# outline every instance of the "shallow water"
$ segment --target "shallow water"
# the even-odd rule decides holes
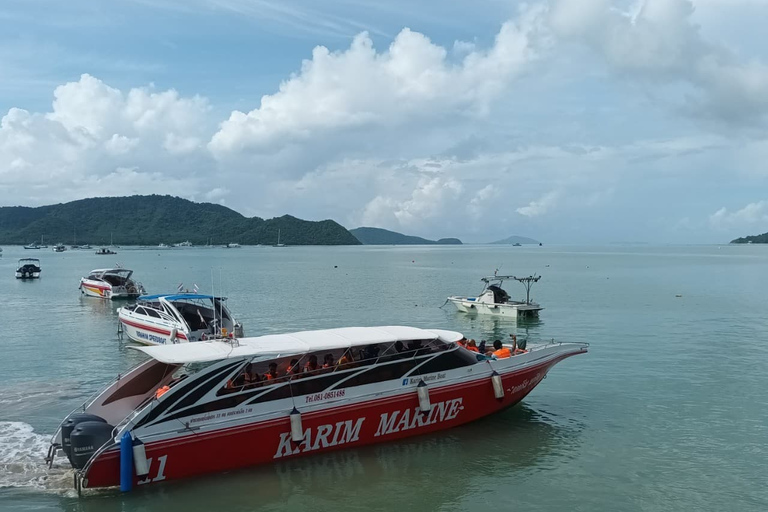
[[[768,317],[765,313],[768,247],[522,247],[468,246],[460,247],[312,247],[148,250],[120,249],[117,256],[97,256],[92,251],[56,253],[5,247],[0,264],[0,511],[73,510],[185,511],[190,510],[578,510],[583,511],[768,510],[768,493],[763,484],[768,471]],[[276,465],[158,485],[126,495],[107,489],[77,500],[72,490],[71,473],[62,467],[49,472],[42,462],[50,435],[64,416],[111,378],[143,359],[116,334],[118,304],[79,297],[78,279],[92,269],[118,263],[135,271],[150,293],[171,292],[180,284],[230,296],[230,308],[250,335],[337,326],[399,324],[460,330],[470,337],[492,339],[514,333],[531,338],[590,342],[590,353],[561,362],[521,405],[467,426],[401,442],[282,462]],[[532,295],[546,307],[538,321],[521,324],[467,317],[441,306],[448,294],[478,293],[481,277],[498,268],[500,273],[543,274]],[[23,282],[12,277],[18,257],[41,257],[43,274],[39,281]],[[510,282],[508,291],[520,298],[523,286]]]

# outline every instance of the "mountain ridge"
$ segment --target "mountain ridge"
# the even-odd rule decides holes
[[[174,243],[188,240],[197,246],[209,243],[221,244],[237,242],[244,245],[275,244],[280,230],[280,242],[289,245],[360,245],[359,241],[342,226],[333,220],[309,221],[286,215],[266,220],[258,217],[247,217],[227,207],[211,203],[199,203],[168,195],[129,196],[88,198],[65,203],[35,207],[16,206],[0,207],[0,244],[25,244],[45,238],[46,243],[88,243],[95,245],[113,243],[120,245],[156,245],[160,243]]]
[[[540,242],[531,238],[513,235],[504,239],[495,241],[489,243],[494,244],[513,244],[518,243],[522,245],[525,244],[533,244],[537,245],[541,243]]]
[[[354,236],[364,245],[462,245],[462,241],[457,238],[442,238],[435,241],[416,236],[408,235],[381,228],[367,227],[357,227],[348,231]]]

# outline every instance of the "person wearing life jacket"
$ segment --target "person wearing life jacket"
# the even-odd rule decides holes
[[[161,387],[156,390],[156,398],[158,399],[162,396],[168,391],[171,390],[169,386],[166,385]]]
[[[493,345],[494,349],[493,354],[497,359],[501,359],[508,358],[512,356],[512,351],[508,348],[504,347],[501,340],[495,340]]]
[[[349,367],[349,365],[355,360],[352,353],[352,349],[350,347],[343,355],[338,361],[337,365],[341,370],[345,367]]]
[[[479,353],[479,349],[478,348],[475,340],[474,339],[470,339],[467,344],[466,349],[473,352],[478,353]]]
[[[334,354],[328,353],[324,356],[324,362],[322,368],[324,372],[332,372],[335,367],[335,363],[333,355]]]
[[[304,368],[304,372],[307,373],[317,372],[320,368],[318,362],[317,355],[313,354],[309,356],[309,359]]]
[[[467,341],[466,337],[463,337],[463,338],[457,341],[457,344],[465,348],[467,347],[468,339]]]
[[[264,381],[269,381],[277,379],[279,375],[277,371],[277,363],[273,362],[271,362],[268,366],[268,372],[264,374]]]
[[[290,363],[287,369],[287,375],[295,379],[299,378],[301,375],[302,369],[298,359],[295,358],[290,361]]]

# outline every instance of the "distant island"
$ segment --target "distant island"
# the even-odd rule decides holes
[[[31,242],[40,242],[43,237],[46,243],[107,245],[111,241],[116,245],[149,245],[168,244],[188,241],[195,245],[238,243],[244,245],[276,245],[279,231],[281,243],[287,245],[361,245],[350,232],[333,220],[307,221],[288,215],[267,220],[256,217],[248,218],[235,211],[221,205],[209,203],[197,203],[177,197],[156,195],[142,196],[137,195],[126,197],[99,197],[40,207],[0,207],[0,244],[27,244]]]
[[[496,241],[490,243],[495,244],[533,244],[538,245],[541,243],[538,241],[527,237],[517,236],[513,235],[505,239]]]
[[[348,231],[353,235],[364,245],[461,245],[462,243],[458,238],[442,238],[436,241],[430,240],[415,236],[411,236],[379,228],[367,227],[359,227]]]
[[[730,242],[732,244],[747,244],[751,243],[760,244],[764,244],[768,243],[768,233],[762,233],[764,234],[742,237],[735,239]]]

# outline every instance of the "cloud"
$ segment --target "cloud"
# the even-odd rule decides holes
[[[729,212],[727,208],[723,207],[718,210],[709,217],[709,221],[711,226],[717,229],[727,229],[749,227],[758,224],[764,229],[768,230],[768,201],[762,199],[761,201],[750,203],[735,212]]]
[[[337,130],[373,126],[394,127],[425,115],[439,118],[449,112],[480,114],[486,111],[491,101],[504,91],[511,78],[537,54],[532,42],[539,24],[541,9],[532,9],[516,21],[506,21],[496,36],[493,46],[487,50],[461,51],[465,55],[457,62],[444,47],[435,44],[425,35],[406,28],[399,33],[386,51],[377,52],[368,33],[357,34],[348,50],[333,53],[321,45],[314,49],[310,60],[305,60],[299,72],[281,84],[278,93],[262,96],[259,107],[247,113],[234,110],[213,137],[208,147],[219,156],[242,151],[272,151],[289,143],[327,136]]]
[[[751,124],[764,121],[768,108],[768,66],[759,61],[742,59],[726,46],[706,41],[693,21],[694,5],[688,0],[643,0],[634,4],[634,9],[621,11],[608,0],[557,0],[550,13],[550,26],[560,38],[582,42],[595,49],[618,75],[628,79],[644,81],[650,84],[674,84],[688,86],[689,90],[671,90],[667,92],[680,108],[694,114],[734,124]]]
[[[555,190],[547,193],[537,200],[532,201],[526,206],[517,208],[516,212],[526,217],[532,218],[542,216],[552,209],[556,204],[558,200],[562,195],[562,192]]]

